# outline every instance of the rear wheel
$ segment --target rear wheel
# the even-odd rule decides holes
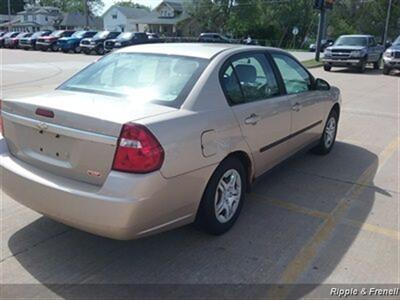
[[[239,215],[244,202],[246,187],[246,173],[242,163],[237,159],[232,157],[223,161],[213,174],[206,188],[199,207],[195,223],[196,226],[211,234],[220,235],[228,231],[235,223]]]
[[[57,52],[58,50],[58,48],[56,44],[52,44],[51,46],[51,50],[54,52]]]
[[[74,50],[75,53],[80,53],[81,51],[81,47],[79,46],[77,46]]]
[[[324,70],[329,72],[329,70],[330,72],[332,67],[329,65],[324,65]]]
[[[318,145],[313,149],[313,152],[317,154],[324,155],[330,153],[334,145],[336,140],[338,121],[338,114],[335,109],[330,112],[330,113],[327,121],[322,135]]]

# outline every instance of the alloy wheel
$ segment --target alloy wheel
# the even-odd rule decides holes
[[[331,117],[328,122],[325,129],[324,138],[324,143],[326,148],[329,149],[332,145],[334,142],[336,134],[337,123],[335,118],[333,117]]]
[[[238,208],[241,199],[242,189],[242,182],[241,177],[237,170],[231,169],[226,171],[219,181],[215,195],[214,208],[215,206],[215,212],[217,219],[220,223],[226,223],[230,221],[235,214]]]

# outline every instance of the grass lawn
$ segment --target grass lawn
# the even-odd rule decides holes
[[[310,68],[314,68],[323,66],[323,64],[321,60],[318,62],[314,59],[309,59],[311,60],[302,61],[302,63],[305,67]]]

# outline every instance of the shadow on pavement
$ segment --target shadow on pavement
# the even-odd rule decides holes
[[[265,297],[270,284],[277,284],[282,273],[311,238],[322,223],[323,219],[286,209],[269,202],[269,198],[277,199],[314,210],[330,213],[354,186],[351,182],[355,182],[369,167],[368,183],[371,187],[364,190],[362,200],[364,204],[359,221],[363,222],[368,215],[375,200],[375,193],[385,192],[372,185],[378,165],[378,159],[376,155],[361,147],[338,142],[331,154],[323,157],[302,153],[262,177],[254,188],[254,194],[263,195],[261,199],[250,194],[237,224],[228,234],[219,237],[209,236],[189,226],[136,241],[121,242],[95,236],[67,227],[43,217],[15,233],[9,241],[9,247],[20,265],[42,285],[22,286],[10,286],[2,292],[8,296],[27,295],[31,298],[47,298],[55,296],[70,299],[78,298],[82,294],[106,298],[135,296],[139,299],[170,296],[197,297],[211,296],[232,299]],[[305,295],[324,282],[341,260],[358,235],[358,227],[345,231],[345,236],[338,244],[327,238],[323,247],[335,249],[323,255],[319,264],[307,266],[298,282],[311,284],[298,289],[296,297]],[[51,231],[52,228],[58,228],[53,234],[27,245],[23,241],[31,240],[34,232]],[[342,181],[343,174],[348,177]]]

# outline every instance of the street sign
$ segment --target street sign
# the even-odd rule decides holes
[[[292,31],[292,34],[295,36],[299,34],[299,28],[295,26]]]

